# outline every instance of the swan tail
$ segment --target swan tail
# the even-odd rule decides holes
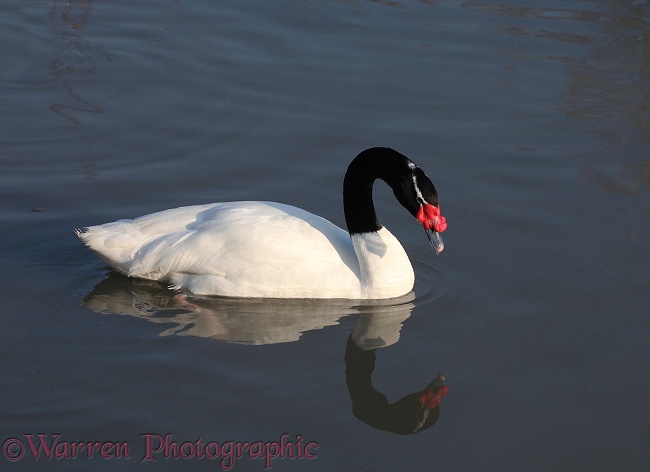
[[[132,256],[141,243],[141,235],[137,228],[129,222],[131,220],[123,220],[107,224],[82,228],[75,228],[75,233],[83,243],[105,262],[115,270],[129,276],[129,270],[132,263]]]

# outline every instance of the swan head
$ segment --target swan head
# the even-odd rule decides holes
[[[377,231],[382,227],[377,218],[372,200],[372,188],[374,180],[381,179],[391,187],[396,198],[422,225],[432,246],[437,254],[443,251],[444,245],[441,235],[447,228],[446,218],[441,215],[438,194],[434,185],[425,173],[413,162],[401,153],[389,148],[375,147],[363,151],[353,160],[348,168],[344,181],[344,209],[348,230],[351,234]]]
[[[420,223],[424,229],[431,245],[436,252],[436,254],[440,254],[444,249],[444,244],[440,233],[444,232],[447,228],[446,218],[441,214],[437,191],[433,183],[423,171],[412,162],[408,160],[407,166],[410,171],[400,179],[402,181],[401,185],[392,188],[398,200]]]

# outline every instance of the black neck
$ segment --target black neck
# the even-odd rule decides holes
[[[376,179],[384,180],[392,189],[402,204],[399,194],[404,192],[404,183],[412,179],[412,169],[409,165],[413,165],[410,160],[398,152],[388,148],[371,148],[359,154],[350,164],[345,175],[343,189],[344,211],[348,231],[352,234],[376,231],[383,228],[376,215],[372,197],[372,188]]]

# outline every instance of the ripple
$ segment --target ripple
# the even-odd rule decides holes
[[[429,262],[431,258],[423,259],[412,255],[410,256],[415,274],[415,282],[414,291],[416,296],[414,302],[418,306],[426,306],[438,304],[452,295],[455,290],[455,286],[454,279],[451,273]]]

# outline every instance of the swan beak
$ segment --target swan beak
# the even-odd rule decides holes
[[[428,238],[431,245],[436,252],[436,254],[440,254],[444,249],[444,244],[441,236],[439,232],[437,232],[432,229],[425,229]]]

